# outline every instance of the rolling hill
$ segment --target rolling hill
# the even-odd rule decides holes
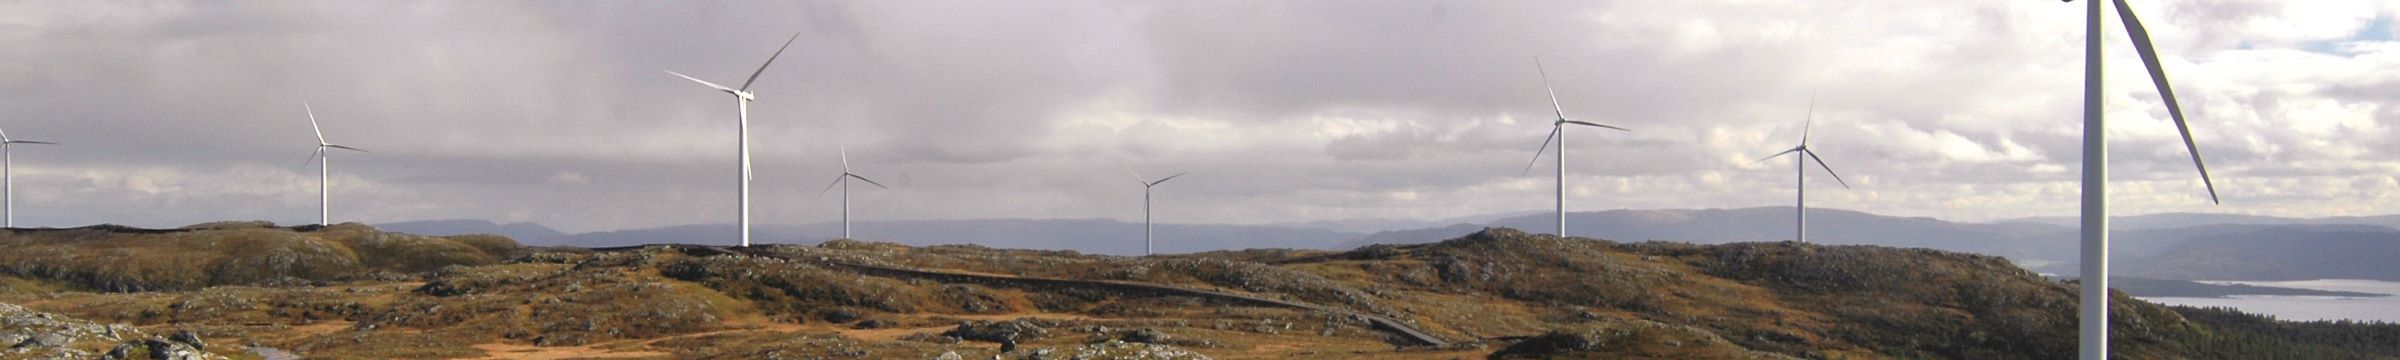
[[[324,358],[575,358],[716,359],[789,357],[870,358],[1157,358],[1283,359],[1882,358],[2052,359],[2072,356],[2076,285],[2050,280],[1994,256],[1865,245],[1826,245],[1785,242],[1700,244],[1562,238],[1497,228],[1425,244],[1369,246],[1351,250],[1244,250],[1133,257],[957,245],[923,247],[851,240],[751,247],[657,246],[605,251],[569,248],[522,248],[506,242],[393,234],[347,223],[333,227],[216,226],[155,230],[106,228],[0,232],[0,244],[42,247],[41,256],[82,271],[11,271],[0,280],[0,321],[46,321],[67,326],[0,329],[0,336],[46,339],[5,351],[82,357],[132,346],[245,357],[272,351]],[[2400,324],[2284,321],[2218,309],[2166,307],[2116,295],[2116,353],[2132,358],[2233,358],[2390,359],[2400,352]],[[201,264],[219,271],[316,279],[296,282],[162,280],[157,286],[91,286],[90,273],[159,273],[152,263]],[[342,255],[280,267],[228,243],[320,248]],[[150,256],[144,261],[110,261],[122,256]],[[503,261],[473,255],[510,254]]]

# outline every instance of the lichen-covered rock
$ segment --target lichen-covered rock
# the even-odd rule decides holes
[[[942,334],[967,340],[994,342],[1014,341],[1019,342],[1034,340],[1048,336],[1048,330],[1028,319],[1019,319],[1004,321],[968,321],[962,322],[954,329]]]
[[[1156,344],[1168,344],[1172,337],[1166,333],[1153,329],[1144,328],[1140,329],[1126,330],[1118,339],[1126,342]]]
[[[1071,347],[1053,348],[1043,348],[1025,352],[1023,356],[1012,359],[1039,360],[1078,360],[1123,359],[1192,360],[1202,360],[1213,359],[1208,356],[1173,346],[1152,344],[1134,343],[1111,340],[1111,341]]]
[[[136,330],[31,310],[12,304],[0,303],[0,343],[6,343],[5,348],[0,348],[0,358],[13,359],[134,359],[140,358],[186,360],[224,359],[224,357],[199,351],[200,340],[196,335],[181,331],[170,339],[145,336]]]

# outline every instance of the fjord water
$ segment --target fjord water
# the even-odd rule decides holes
[[[2142,299],[2163,304],[2208,307],[2232,307],[2244,312],[2274,316],[2279,319],[2292,321],[2335,320],[2377,321],[2400,323],[2400,282],[2365,280],[2328,279],[2297,281],[2201,281],[2213,284],[2231,284],[2371,293],[2393,295],[2377,297],[2311,296],[2275,296],[2249,295],[2220,298],[2158,297]]]

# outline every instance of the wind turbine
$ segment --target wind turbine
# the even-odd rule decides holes
[[[10,165],[10,149],[17,144],[30,144],[59,145],[52,142],[25,140],[17,140],[8,138],[3,130],[0,130],[0,203],[6,203],[0,211],[5,211],[4,220],[0,220],[0,227],[14,228],[13,223],[13,170]]]
[[[1545,89],[1553,102],[1556,118],[1553,123],[1552,130],[1524,171],[1526,174],[1537,163],[1543,152],[1547,150],[1553,142],[1558,143],[1556,197],[1558,234],[1561,238],[1566,237],[1566,212],[1564,207],[1566,162],[1563,128],[1567,125],[1582,125],[1630,132],[1624,128],[1578,120],[1572,120],[1563,115],[1563,108],[1557,99],[1554,89],[1547,80],[1546,70],[1537,57],[1537,69],[1541,74]]]
[[[1812,94],[1808,119],[1804,121],[1803,138],[1798,146],[1782,152],[1760,159],[1759,163],[1787,154],[1795,154],[1796,181],[1796,241],[1805,242],[1805,168],[1809,161],[1813,160],[1837,180],[1846,189],[1850,188],[1818,155],[1808,148],[1809,128],[1813,126],[1813,108],[1815,100]]]
[[[1182,176],[1188,173],[1179,173],[1154,181],[1149,180],[1136,172],[1129,171],[1134,177],[1144,185],[1145,234],[1145,255],[1154,254],[1154,235],[1152,217],[1152,202],[1151,189],[1170,180]]]
[[[2080,335],[2080,360],[2103,360],[2108,358],[2108,262],[2106,187],[2106,147],[2103,117],[2102,46],[2102,2],[2091,0],[2087,4],[2084,88],[2083,163],[2081,208]],[[2189,129],[2188,124],[2172,91],[2148,33],[2124,0],[2114,0],[2115,9],[2173,120],[2214,204],[2221,204]]]
[[[310,157],[308,162],[304,162],[303,167],[307,166],[309,162],[316,162],[320,165],[320,188],[321,202],[320,213],[321,217],[320,226],[330,226],[329,206],[330,202],[329,179],[329,149],[339,149],[355,151],[365,153],[367,150],[341,145],[329,143],[322,134],[321,128],[313,115],[313,107],[304,101],[304,109],[308,115],[314,132],[319,141],[314,154]]]
[[[737,134],[739,141],[738,189],[739,197],[738,221],[740,229],[740,246],[747,247],[751,242],[749,201],[750,181],[752,177],[747,120],[748,115],[747,104],[754,100],[754,94],[747,90],[763,72],[800,34],[796,33],[746,80],[740,88],[732,88],[720,85],[671,71],[666,72],[733,95],[737,102],[739,128]]]
[[[890,189],[875,181],[851,172],[846,156],[846,149],[840,149],[843,173],[826,188],[819,193],[820,198],[824,193],[838,186],[843,190],[842,197],[842,221],[843,239],[852,239],[849,212],[849,180],[853,179],[866,182],[879,188]]]

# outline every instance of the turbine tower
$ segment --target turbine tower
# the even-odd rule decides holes
[[[1188,173],[1179,173],[1154,181],[1149,180],[1135,172],[1129,170],[1144,186],[1145,233],[1145,255],[1154,254],[1154,235],[1152,217],[1152,202],[1151,189],[1172,179],[1182,176]]]
[[[2088,0],[2087,4],[2084,88],[2083,163],[2081,209],[2080,329],[2079,354],[2083,360],[2104,360],[2108,358],[2108,262],[2106,186],[2106,150],[2103,99],[2105,95],[2102,80],[2102,1]],[[2181,109],[2173,93],[2148,33],[2124,0],[2113,0],[2118,15],[2173,120],[2209,194],[2212,204],[2221,204]]]
[[[320,208],[320,226],[330,226],[329,209],[330,205],[329,176],[329,149],[340,149],[361,152],[368,152],[367,150],[341,145],[329,143],[322,134],[321,128],[313,115],[313,107],[304,101],[304,110],[308,114],[312,129],[319,141],[314,154],[309,158],[309,162],[317,162],[320,168],[320,191],[321,199]],[[304,169],[309,163],[304,162]]]
[[[13,171],[11,167],[10,150],[17,144],[28,144],[59,145],[52,142],[25,140],[17,140],[8,138],[4,131],[0,129],[0,203],[6,203],[0,206],[0,212],[4,212],[4,220],[0,220],[0,227],[13,228]]]
[[[1805,169],[1809,161],[1813,160],[1847,190],[1849,186],[1818,155],[1808,148],[1809,130],[1813,125],[1813,116],[1814,96],[1812,96],[1808,118],[1804,122],[1803,138],[1798,146],[1761,159],[1753,164],[1761,163],[1786,154],[1795,154],[1796,178],[1796,241],[1805,243]]]
[[[751,233],[749,204],[750,182],[752,177],[747,120],[748,116],[747,104],[754,100],[754,94],[747,90],[763,72],[800,34],[796,33],[781,47],[746,80],[740,88],[727,87],[671,71],[666,72],[732,95],[737,99],[738,143],[738,191],[739,195],[738,222],[740,229],[740,246],[747,247],[751,242]]]
[[[1552,130],[1531,161],[1523,172],[1527,174],[1538,161],[1543,152],[1547,150],[1554,141],[1558,145],[1556,191],[1556,199],[1558,235],[1563,238],[1567,236],[1566,227],[1566,213],[1564,205],[1565,189],[1566,161],[1563,128],[1567,125],[1581,125],[1625,131],[1630,131],[1624,128],[1578,120],[1572,120],[1563,115],[1563,108],[1557,99],[1554,89],[1547,80],[1546,70],[1537,57],[1537,69],[1541,74],[1545,89],[1553,103],[1556,117],[1553,123]]]
[[[841,154],[843,173],[817,196],[821,197],[825,192],[832,190],[837,185],[843,190],[842,197],[842,239],[852,239],[849,205],[849,180],[853,179],[866,182],[879,188],[890,189],[884,185],[860,175],[851,172],[846,156],[846,149],[841,149]]]

